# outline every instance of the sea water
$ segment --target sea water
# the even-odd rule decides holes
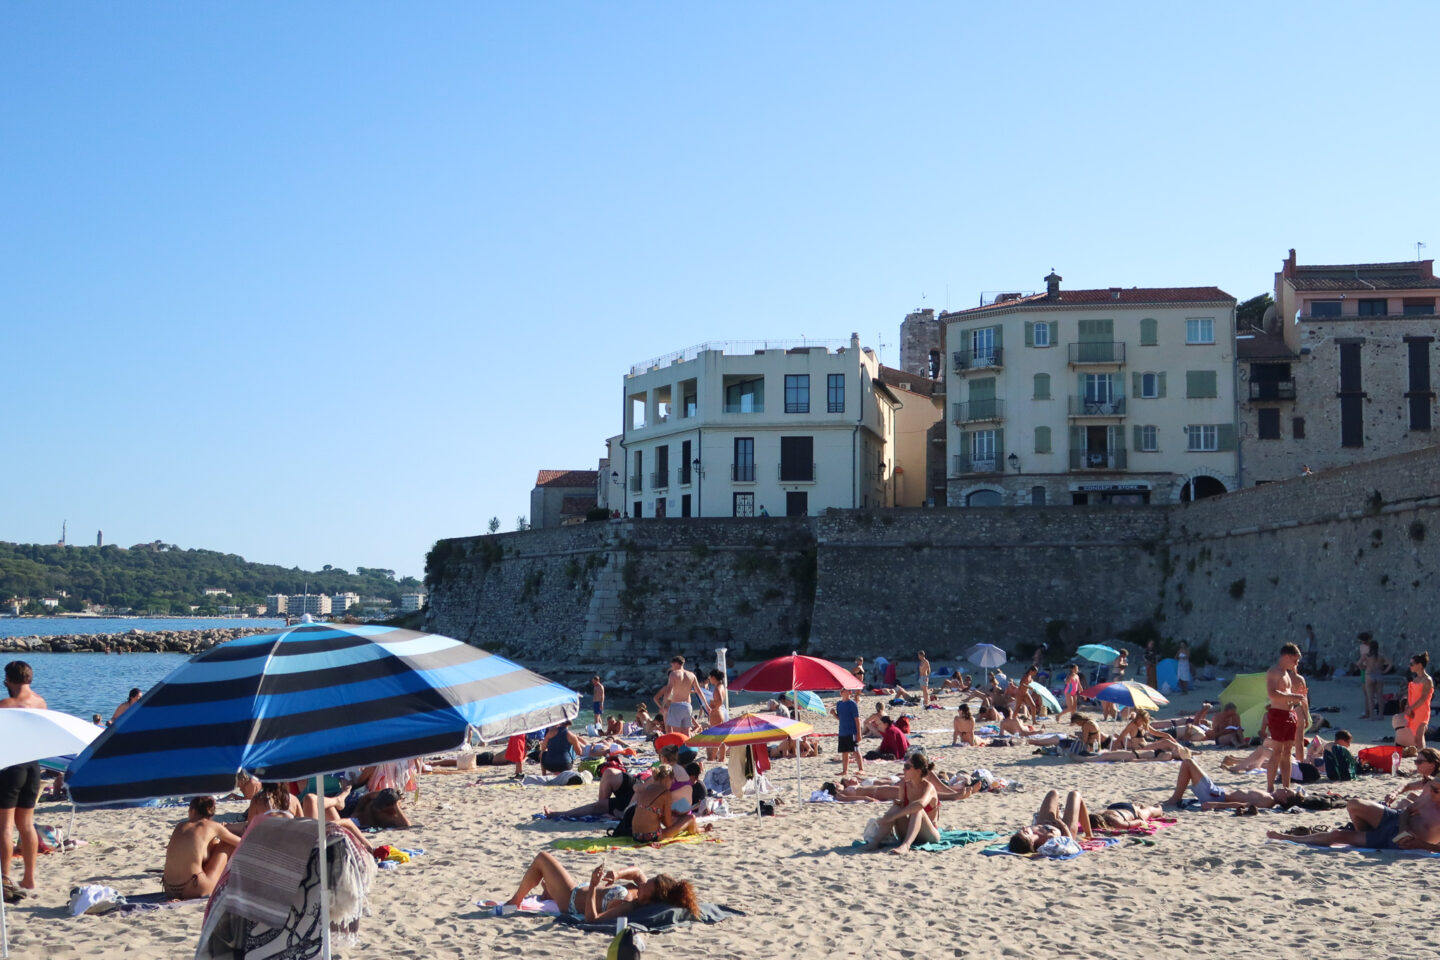
[[[108,721],[118,705],[126,700],[131,688],[149,689],[190,658],[184,653],[29,653],[0,656],[4,659],[24,659],[34,670],[33,689],[46,699],[48,707],[87,719],[97,712]],[[0,620],[0,636],[55,636],[143,631],[239,628],[266,628],[284,626],[281,620],[201,618],[17,618]]]

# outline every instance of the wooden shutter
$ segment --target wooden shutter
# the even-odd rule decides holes
[[[1160,399],[1166,397],[1166,373],[1162,371],[1157,374],[1157,395]]]
[[[1235,428],[1233,423],[1224,423],[1217,425],[1217,448],[1221,451],[1233,451],[1235,448]]]
[[[1139,451],[1143,449],[1142,436],[1142,427],[1136,424],[1133,428],[1133,438],[1132,449]]]
[[[1003,327],[998,325],[993,328],[993,343],[995,348],[999,349],[1003,347],[1002,339]]]
[[[1082,426],[1070,426],[1070,449],[1073,451],[1080,451],[1084,450],[1084,434]]]
[[[1003,471],[1005,467],[1004,458],[1005,454],[1004,447],[1004,428],[998,428],[994,431],[995,441],[995,458],[998,470]]]
[[[1035,453],[1040,454],[1047,454],[1051,453],[1051,431],[1049,427],[1044,426],[1040,426],[1035,428]]]
[[[1024,324],[1024,345],[1027,347],[1034,347],[1034,330],[1035,324],[1027,320]]]
[[[1140,342],[1142,346],[1158,344],[1157,327],[1157,320],[1153,318],[1145,318],[1141,320],[1141,335]]]
[[[1132,372],[1132,387],[1131,396],[1137,398],[1142,395],[1142,374],[1138,372]]]

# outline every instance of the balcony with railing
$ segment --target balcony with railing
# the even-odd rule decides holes
[[[1126,398],[1122,396],[1113,396],[1107,399],[1100,399],[1088,396],[1073,395],[1069,396],[1069,417],[1120,417],[1126,414]]]
[[[1249,384],[1249,396],[1251,401],[1292,401],[1296,399],[1295,380],[1261,381],[1251,380]]]
[[[989,398],[956,403],[952,404],[953,419],[957,424],[1004,419],[1004,399]]]
[[[1070,365],[1099,364],[1124,365],[1126,356],[1125,343],[1121,341],[1081,341],[1068,344]]]
[[[952,474],[958,475],[971,474],[995,473],[1000,471],[1000,460],[993,455],[988,458],[976,458],[966,454],[954,454],[952,458]]]
[[[1122,470],[1127,469],[1127,451],[1123,449],[1114,449],[1103,451],[1094,451],[1071,449],[1070,454],[1070,470]]]
[[[756,478],[756,466],[754,461],[746,462],[732,463],[731,476],[733,482],[754,483]]]
[[[952,357],[955,372],[964,373],[982,369],[988,370],[1003,367],[1003,348],[997,347],[988,349],[976,350],[970,349],[953,352]]]
[[[686,463],[679,469],[677,481],[678,485],[683,486],[688,486],[692,484],[693,480],[693,471],[690,464]]]
[[[631,492],[638,493],[642,491],[642,477],[637,475],[628,478],[628,487]]]
[[[668,470],[663,471],[650,472],[650,488],[653,490],[662,490],[668,488]]]
[[[777,467],[777,477],[780,482],[813,482],[816,477],[815,463],[811,462],[782,461]]]

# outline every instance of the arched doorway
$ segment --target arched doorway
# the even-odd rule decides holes
[[[986,507],[1002,505],[1002,495],[1000,491],[989,489],[982,489],[971,492],[966,498],[966,505],[973,507]]]
[[[1226,493],[1227,489],[1222,481],[1207,475],[1197,475],[1182,486],[1180,494],[1180,502],[1188,502]]]

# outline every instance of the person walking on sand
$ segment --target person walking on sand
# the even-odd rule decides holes
[[[1268,745],[1273,750],[1267,769],[1267,792],[1273,792],[1278,773],[1283,786],[1288,789],[1291,785],[1291,759],[1300,728],[1296,708],[1305,702],[1305,696],[1297,692],[1297,669],[1301,654],[1298,645],[1287,643],[1281,647],[1277,662],[1266,672],[1266,683],[1269,706],[1266,715],[1268,726]]]
[[[132,706],[141,698],[143,692],[139,687],[130,689],[128,699],[118,706],[114,712],[110,721],[112,725]]]
[[[837,730],[838,749],[842,759],[842,777],[847,775],[852,754],[855,760],[857,772],[864,773],[863,758],[858,749],[860,734],[859,706],[854,698],[855,692],[845,688],[841,693],[841,699],[834,706],[831,711],[838,721]]]
[[[1413,746],[1418,750],[1423,750],[1426,746],[1425,736],[1431,713],[1431,702],[1434,691],[1434,680],[1427,672],[1428,662],[1428,652],[1423,651],[1412,655],[1410,662],[1410,678],[1406,690],[1406,706],[1404,712],[1407,726],[1414,738]]]
[[[699,695],[699,684],[695,674],[685,669],[685,657],[677,655],[670,660],[670,670],[665,687],[658,693],[655,699],[664,710],[665,733],[681,733],[687,736],[691,733],[693,717],[691,701],[693,696]]]
[[[918,666],[917,671],[921,690],[922,706],[928,707],[930,700],[930,685],[931,665],[924,651],[920,650],[917,655]]]
[[[1364,706],[1361,719],[1379,718],[1381,714],[1380,699],[1383,668],[1379,646],[1370,632],[1362,632],[1357,635],[1360,643],[1360,660]]]
[[[592,675],[592,711],[597,728],[601,725],[603,718],[606,693],[604,685],[599,675]]]
[[[1177,683],[1182,694],[1188,693],[1192,682],[1192,678],[1189,647],[1187,642],[1180,641],[1176,655],[1177,669]]]
[[[36,888],[35,869],[40,841],[34,827],[34,809],[40,795],[41,775],[39,762],[31,762],[0,769],[0,853],[0,876],[3,880],[5,902],[14,903]],[[27,662],[16,660],[5,665],[4,683],[8,696],[0,700],[0,708],[47,709],[46,700],[32,690],[33,670]],[[18,832],[23,868],[22,878],[18,888],[11,878],[13,838]]]

